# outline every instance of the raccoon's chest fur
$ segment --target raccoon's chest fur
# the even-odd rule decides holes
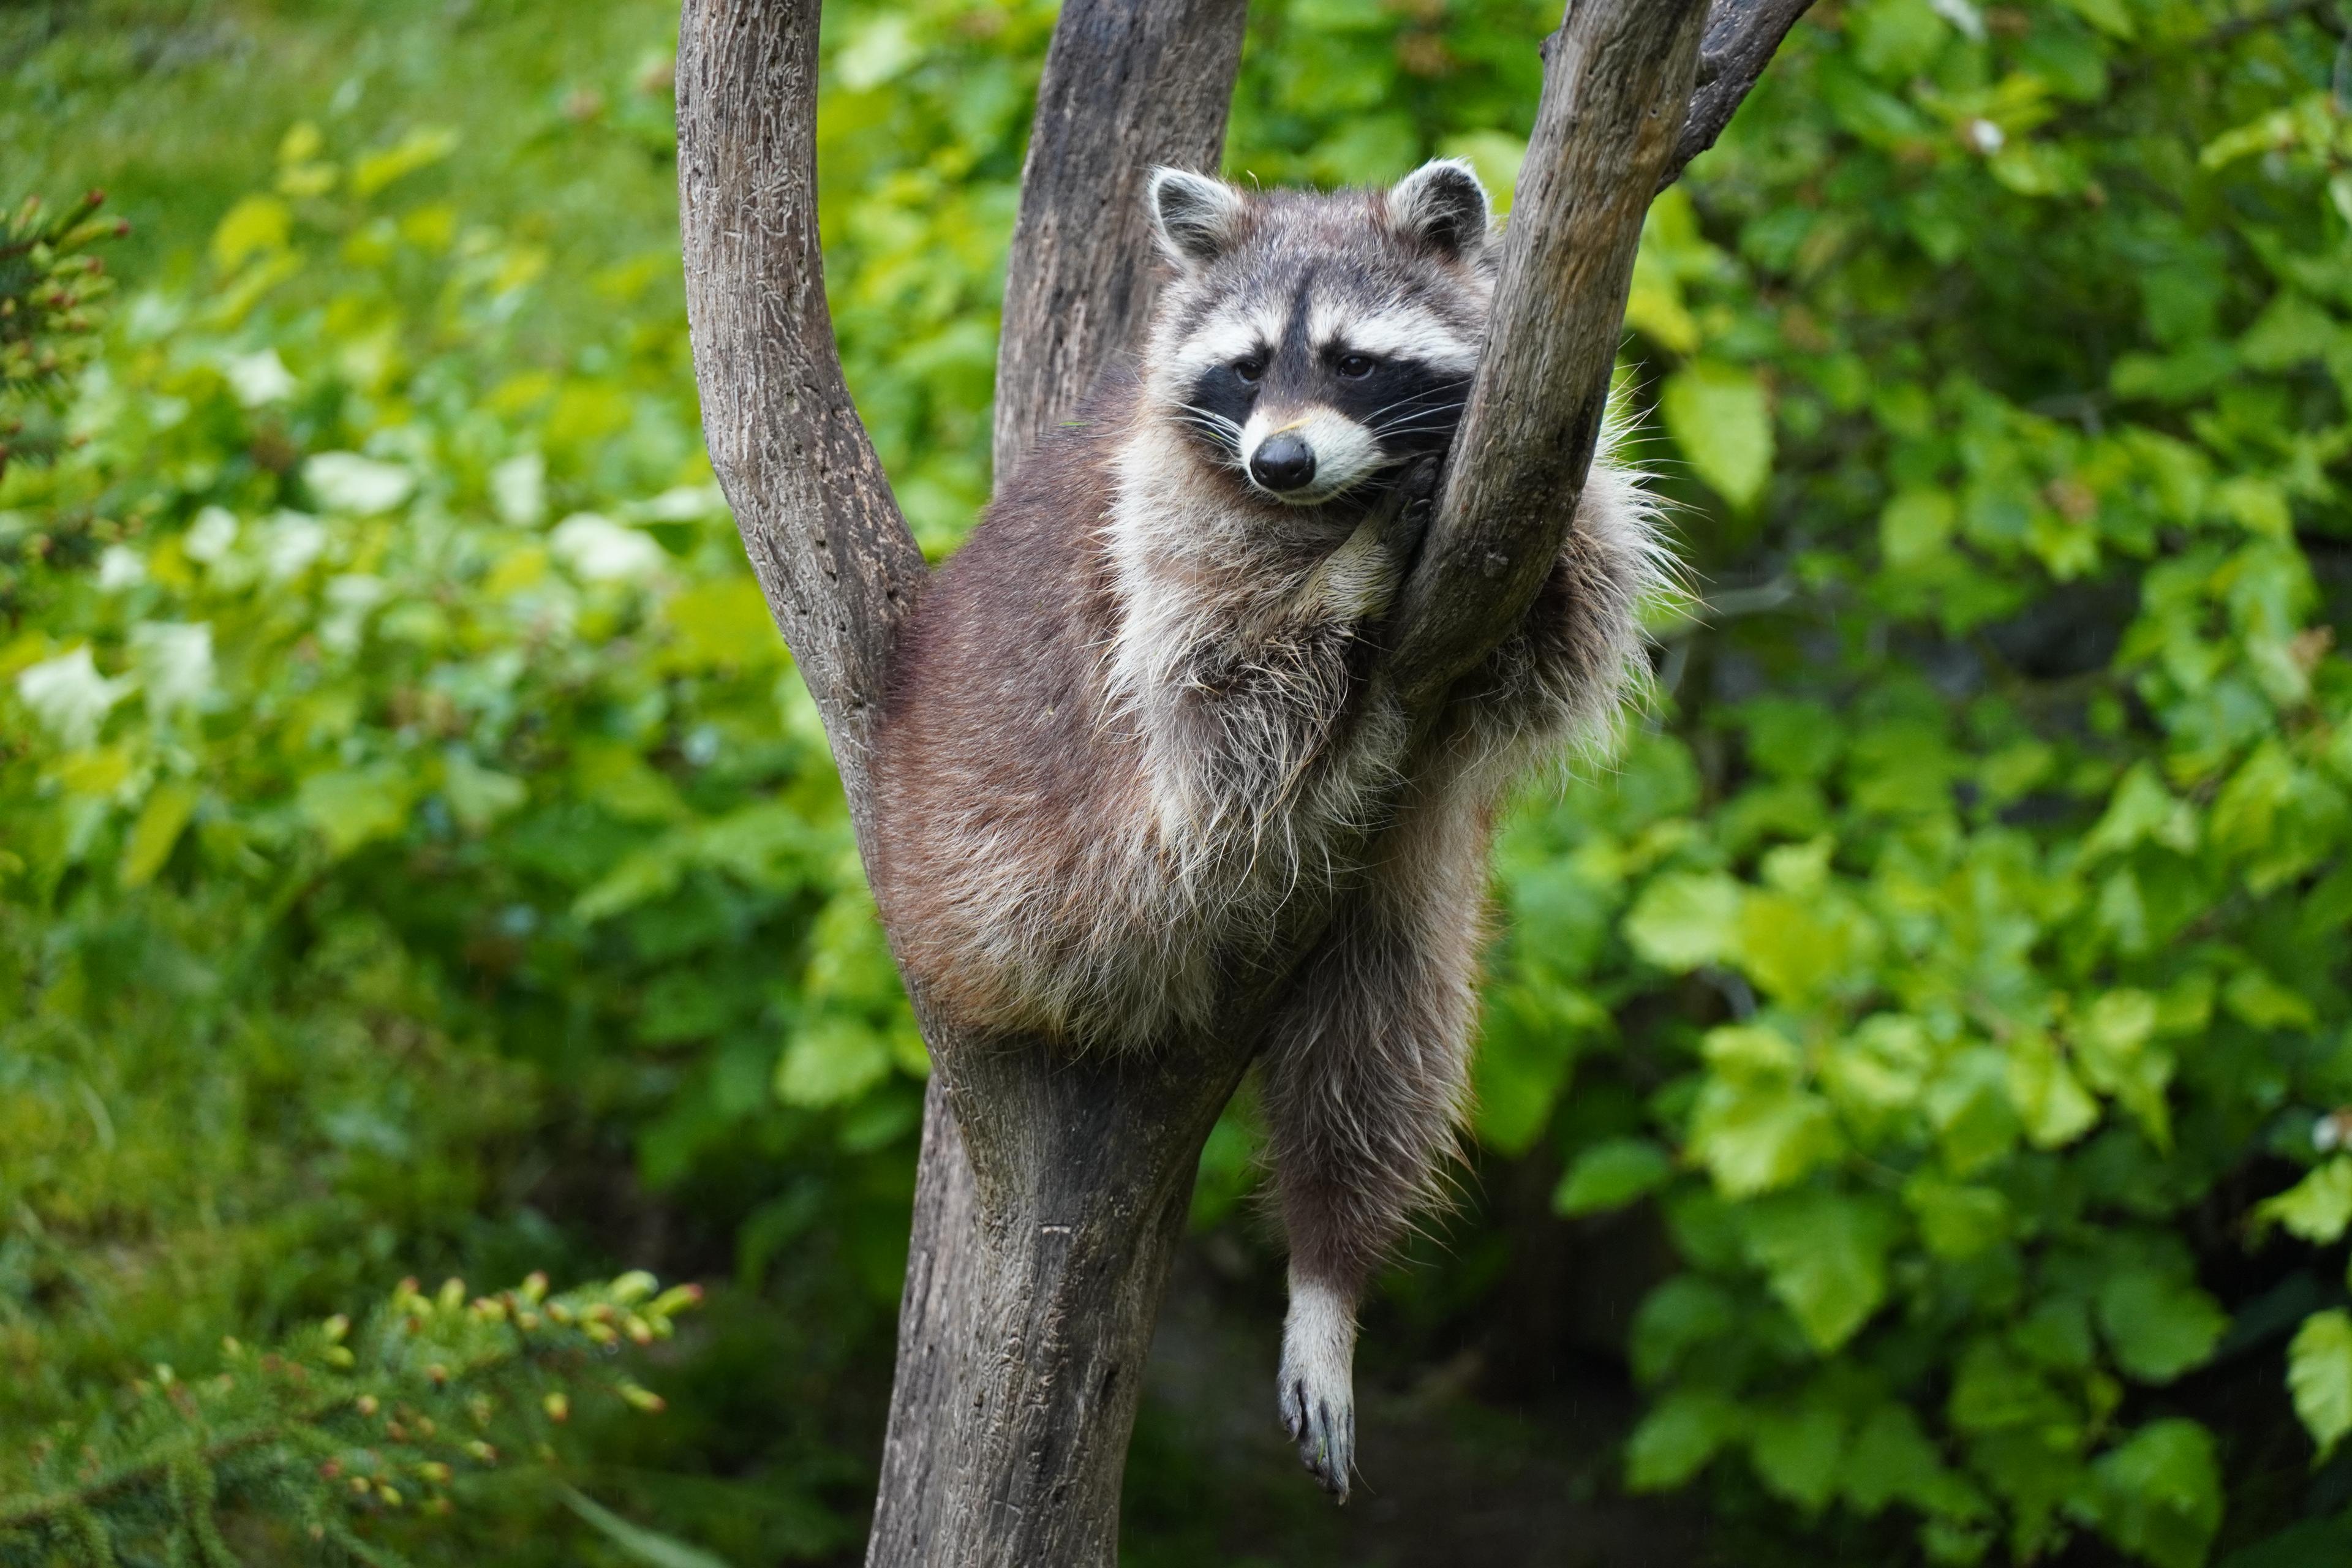
[[[891,699],[877,734],[877,884],[908,980],[966,1030],[1036,1032],[1073,1041],[1134,1044],[1216,1024],[1219,1004],[1316,914],[1387,909],[1391,973],[1470,943],[1493,803],[1509,773],[1584,724],[1605,721],[1640,657],[1631,605],[1653,573],[1645,505],[1602,459],[1536,606],[1434,716],[1433,735],[1413,756],[1365,639],[1382,623],[1408,549],[1368,521],[1402,468],[1449,446],[1480,353],[1496,268],[1486,201],[1467,167],[1440,162],[1383,191],[1251,193],[1163,169],[1152,184],[1155,232],[1169,268],[1136,379],[1108,391],[1085,423],[1043,443],[914,610],[894,656]],[[1397,910],[1449,909],[1439,928]]]
[[[956,1016],[1055,1037],[1138,1042],[1208,1024],[1223,978],[1253,966],[1298,903],[1326,894],[1360,854],[1378,793],[1403,738],[1401,721],[1362,696],[1369,651],[1334,662],[1328,648],[1286,650],[1301,591],[1360,592],[1328,563],[1346,543],[1356,515],[1235,518],[1236,500],[1192,480],[1178,434],[1143,417],[1132,386],[1113,390],[1085,427],[1057,434],[1031,458],[917,609],[900,644],[875,772],[882,821],[922,826],[883,834],[876,876],[909,974]],[[1234,699],[1231,683],[1284,683],[1276,706],[1322,722],[1254,723],[1267,704]]]

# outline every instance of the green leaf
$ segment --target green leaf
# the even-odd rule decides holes
[[[2040,1372],[2021,1361],[1996,1339],[1971,1340],[1959,1353],[1947,1405],[1948,1418],[1963,1433],[1985,1434],[2027,1429],[2062,1436],[2079,1424],[2079,1415]]]
[[[249,256],[281,251],[286,246],[291,230],[291,213],[284,202],[272,195],[252,195],[240,199],[216,225],[210,245],[215,262],[224,271],[234,269]]]
[[[298,806],[305,819],[320,831],[331,852],[339,858],[372,840],[397,834],[406,825],[409,796],[406,780],[389,766],[361,770],[339,770],[312,775],[303,780],[297,793]]]
[[[2308,1172],[2295,1185],[2257,1205],[2253,1215],[2258,1225],[2279,1224],[2297,1237],[2321,1245],[2333,1245],[2352,1225],[2352,1156],[2339,1155]]]
[[[2144,991],[2118,990],[2102,994],[2086,1012],[2076,1033],[2076,1059],[2091,1087],[2115,1097],[2134,1117],[2158,1148],[2170,1147],[2170,1113],[2166,1093],[2175,1065],[2170,1052],[2148,1046],[2158,1016],[2155,998]]]
[[[391,147],[355,161],[350,181],[354,194],[365,198],[405,175],[447,157],[457,146],[460,139],[456,132],[445,127],[419,127]]]
[[[2145,1383],[2164,1384],[2205,1363],[2228,1326],[2228,1317],[2210,1295],[2191,1284],[2147,1268],[2130,1268],[2108,1276],[2100,1282],[2095,1301],[2099,1325],[2117,1365],[2132,1377]]]
[[[1869,0],[1849,11],[1849,24],[1854,30],[1854,56],[1864,69],[1882,79],[1906,79],[1926,69],[1950,33],[1947,22],[1927,0]]]
[[[2318,1447],[2317,1462],[2327,1460],[2347,1433],[2352,1433],[2352,1316],[2339,1308],[2312,1313],[2302,1324],[2289,1347],[2287,1380],[2296,1412]]]
[[[1880,514],[1881,555],[1888,568],[1904,569],[1918,566],[1939,558],[1946,552],[1957,521],[1957,507],[1949,492],[1938,489],[1916,489],[1901,492],[1890,500]]]
[[[1712,1069],[1698,1096],[1690,1123],[1689,1153],[1710,1171],[1718,1190],[1729,1197],[1747,1197],[1787,1186],[1837,1152],[1841,1142],[1828,1102],[1796,1083],[1797,1059],[1794,1047],[1772,1030],[1733,1025],[1710,1031],[1704,1045]]]
[[[2057,1149],[2075,1140],[2099,1121],[2098,1102],[2084,1089],[2053,1040],[2038,1030],[2021,1032],[2008,1044],[2006,1086],[2032,1144],[2043,1150]]]
[[[2074,1295],[2045,1297],[2011,1327],[2006,1338],[2010,1345],[2042,1369],[2073,1373],[2084,1373],[2092,1367],[2095,1352],[2089,1304]]]
[[[1721,1284],[1698,1274],[1685,1273],[1666,1280],[1649,1294],[1637,1311],[1629,1338],[1629,1355],[1637,1379],[1652,1384],[1672,1373],[1689,1352],[1732,1332],[1739,1324],[1742,1310]]]
[[[1649,1140],[1631,1138],[1607,1140],[1584,1151],[1559,1184],[1553,1198],[1554,1210],[1565,1215],[1576,1215],[1621,1208],[1661,1186],[1672,1174],[1671,1160],[1664,1149]]]
[[[1695,1476],[1719,1450],[1744,1429],[1747,1420],[1737,1404],[1718,1393],[1687,1389],[1669,1394],[1648,1412],[1627,1441],[1627,1487],[1633,1491],[1663,1490],[1679,1487]]]
[[[520,779],[480,765],[462,751],[454,750],[445,758],[443,789],[453,816],[469,833],[481,833],[527,801],[529,788]]]
[[[2078,15],[2103,32],[2116,38],[2128,40],[2136,36],[2137,27],[2125,0],[2066,0],[2067,5]]]
[[[787,651],[756,582],[749,576],[730,577],[691,586],[668,599],[661,615],[671,637],[668,662],[680,668],[706,670],[736,667],[755,669],[782,665]]]
[[[2122,851],[2144,841],[2152,841],[2185,853],[2195,847],[2199,830],[2197,816],[2189,803],[2176,799],[2165,787],[2152,767],[2143,762],[2128,772],[2114,791],[2107,809],[2083,841],[2083,851],[2087,858]]]
[[[2316,1026],[2317,1016],[2309,1000],[2254,966],[2247,965],[2233,974],[2223,991],[2223,1001],[2232,1014],[2257,1029],[2308,1029]]]
[[[1874,932],[1847,900],[1817,893],[1752,892],[1743,900],[1736,926],[1736,954],[1740,966],[1773,997],[1795,1002],[1811,998],[1848,977],[1873,949]]]
[[[1748,1256],[1766,1271],[1770,1290],[1788,1307],[1816,1350],[1826,1355],[1838,1350],[1862,1328],[1885,1297],[1886,1256],[1898,1229],[1893,1217],[1878,1201],[1829,1192],[1795,1194],[1754,1205],[1746,1216]]]
[[[1759,500],[1772,467],[1774,437],[1769,402],[1762,382],[1752,370],[1721,362],[1696,359],[1666,379],[1659,405],[1664,425],[1699,477],[1742,510]]]
[[[1549,1015],[1532,1024],[1518,1009],[1496,1006],[1473,1059],[1475,1130],[1482,1145],[1515,1156],[1525,1152],[1547,1126],[1575,1058],[1578,1034]]]
[[[1750,1461],[1769,1489],[1808,1511],[1817,1511],[1828,1503],[1837,1486],[1848,1449],[1846,1425],[1837,1410],[1825,1404],[1809,1401],[1757,1415],[1748,1434]]]
[[[622,1518],[568,1485],[559,1485],[556,1491],[568,1507],[627,1556],[650,1568],[729,1568],[724,1561],[697,1547]]]
[[[679,887],[688,863],[688,846],[675,835],[623,858],[612,869],[572,901],[572,913],[581,921],[593,923],[667,896]]]
[[[1822,1085],[1850,1125],[1879,1132],[1896,1124],[1897,1114],[1919,1101],[1934,1054],[1927,1031],[1917,1019],[1901,1014],[1874,1014],[1822,1053],[1820,1070]]]
[[[1974,1519],[1986,1511],[1984,1499],[1946,1465],[1908,1405],[1890,1403],[1880,1405],[1856,1433],[1837,1478],[1844,1500],[1865,1516],[1877,1514],[1891,1501],[1902,1500],[1927,1512],[1951,1518]]]
[[[1627,938],[1640,956],[1665,970],[1684,971],[1720,960],[1731,948],[1743,895],[1739,882],[1717,874],[1669,873],[1651,880],[1623,921]]]
[[[1936,1075],[1924,1095],[1924,1105],[1950,1174],[1968,1176],[2007,1157],[2013,1151],[2021,1132],[2020,1119],[2007,1089],[2008,1058],[1994,1047],[1975,1047],[1955,1053]]]
[[[1677,279],[1654,247],[1645,245],[1638,252],[1629,291],[1625,319],[1627,326],[1673,353],[1695,353],[1703,339],[1699,325],[1685,302]]]
[[[2176,1418],[2150,1423],[2092,1466],[2092,1489],[2084,1505],[2102,1532],[2118,1546],[2162,1568],[2201,1568],[2222,1516],[2221,1472],[2211,1433],[2196,1421]]]
[[[870,1026],[850,1019],[824,1018],[796,1031],[777,1066],[776,1092],[786,1103],[809,1108],[826,1108],[858,1098],[889,1073],[892,1061],[887,1041]]]
[[[2010,1201],[1997,1189],[1947,1182],[1922,1171],[1906,1184],[1904,1197],[1915,1215],[1927,1249],[1937,1257],[1957,1261],[1976,1256],[2008,1237],[2012,1223]]]
[[[146,885],[167,859],[200,798],[200,791],[194,784],[175,781],[158,784],[152,789],[131,831],[118,869],[118,884],[126,890]]]

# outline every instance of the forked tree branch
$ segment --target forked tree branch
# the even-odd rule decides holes
[[[933,1058],[888,1442],[868,1560],[873,1568],[1104,1568],[1116,1559],[1118,1489],[1145,1356],[1202,1140],[1255,1050],[1256,1021],[1278,980],[1261,977],[1234,1000],[1228,1037],[1150,1060],[1021,1041],[966,1042],[918,1009]],[[926,574],[845,390],[824,300],[814,188],[818,0],[685,0],[677,78],[687,299],[709,450],[769,605],[824,715],[863,848],[876,832],[866,762],[894,633]],[[1650,195],[1719,132],[1804,0],[1718,0],[1699,54],[1700,0],[1578,0],[1552,45],[1490,341],[1445,491],[1408,588],[1393,672],[1427,702],[1506,632],[1559,545],[1596,439],[1639,227]],[[994,448],[1002,475],[1139,335],[1152,287],[1141,182],[1156,162],[1214,170],[1239,53],[1244,0],[1065,0],[1047,63],[1009,270]]]

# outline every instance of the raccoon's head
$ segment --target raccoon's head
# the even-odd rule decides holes
[[[1156,170],[1149,192],[1157,241],[1177,272],[1157,309],[1144,381],[1152,410],[1182,424],[1196,457],[1261,500],[1311,507],[1368,488],[1384,473],[1447,446],[1458,423],[1479,353],[1496,272],[1486,195],[1465,162],[1431,162],[1386,191],[1245,193],[1218,181],[1170,168]]]

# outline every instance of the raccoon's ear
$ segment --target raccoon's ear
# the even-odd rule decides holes
[[[1466,259],[1475,256],[1487,243],[1490,217],[1487,197],[1472,166],[1463,159],[1430,161],[1390,189],[1387,199],[1390,221],[1401,237],[1424,242],[1446,255]]]
[[[1209,265],[1228,249],[1237,236],[1245,211],[1243,195],[1220,181],[1192,173],[1164,166],[1153,169],[1148,193],[1157,242],[1170,262],[1187,271]]]

